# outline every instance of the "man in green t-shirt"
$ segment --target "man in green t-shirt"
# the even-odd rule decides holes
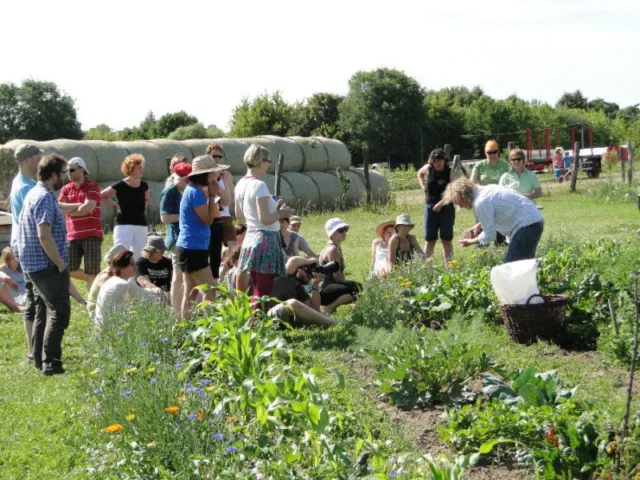
[[[526,169],[524,165],[525,155],[523,150],[519,149],[514,149],[510,152],[509,156],[512,169],[500,177],[499,185],[515,190],[530,199],[534,199],[540,197],[542,193],[541,185],[535,173]]]

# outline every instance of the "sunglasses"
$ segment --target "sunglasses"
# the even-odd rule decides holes
[[[69,168],[67,171],[67,173],[72,173],[76,171],[78,169],[73,168]]]
[[[212,154],[211,157],[215,159],[220,159],[224,158],[223,155]]]
[[[342,227],[344,228],[341,228],[335,231],[338,233],[341,233],[342,234],[347,232],[348,230],[348,228],[346,227]]]
[[[486,153],[491,155],[492,154],[497,154],[498,152],[498,150],[490,150],[492,151],[487,151]]]
[[[511,159],[511,162],[523,161],[524,159],[520,157],[515,157]]]

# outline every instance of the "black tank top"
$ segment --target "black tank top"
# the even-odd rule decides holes
[[[434,168],[429,168],[427,176],[426,189],[426,203],[433,205],[440,201],[445,190],[450,181],[451,175],[451,171],[449,166],[445,166],[444,170],[438,171]]]

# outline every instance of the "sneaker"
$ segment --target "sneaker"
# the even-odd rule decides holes
[[[55,366],[51,366],[44,364],[42,370],[42,374],[46,376],[50,376],[54,375],[63,374],[66,372],[62,365],[63,364],[56,364]]]

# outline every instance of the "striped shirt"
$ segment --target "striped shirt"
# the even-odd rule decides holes
[[[515,191],[502,186],[494,185],[477,187],[474,198],[473,210],[484,231],[478,237],[482,245],[487,245],[496,239],[496,231],[510,238],[521,228],[538,222],[542,222],[543,218],[540,212],[532,201]]]
[[[95,182],[86,177],[78,189],[75,182],[70,182],[63,187],[59,196],[59,202],[63,203],[80,204],[84,204],[86,200],[92,200],[97,203],[92,213],[84,216],[75,216],[67,215],[66,220],[67,236],[69,241],[97,237],[103,239],[100,204],[101,200],[101,194],[99,185]]]

